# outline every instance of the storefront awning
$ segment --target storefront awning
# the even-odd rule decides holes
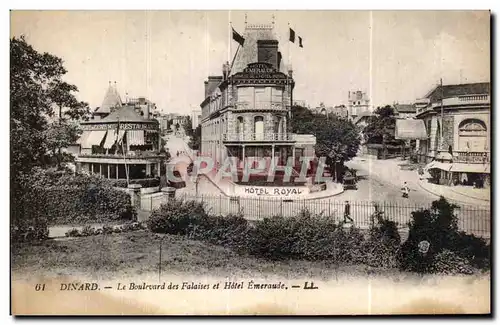
[[[114,144],[116,142],[117,136],[116,130],[112,129],[107,131],[109,132],[107,133],[105,142],[103,147],[106,149],[110,149]]]
[[[83,148],[83,146],[86,142],[86,141],[89,136],[91,132],[92,131],[83,131],[83,132],[80,137],[77,141],[76,143],[81,145]]]
[[[117,138],[117,143],[121,143],[125,134],[125,130],[119,130]]]
[[[424,121],[422,120],[405,119],[403,120],[396,120],[395,135],[395,139],[406,140],[418,140],[416,139],[423,140],[428,139],[428,137],[425,126]]]
[[[434,161],[425,166],[424,170],[437,169],[443,170],[446,171],[450,171],[452,164],[448,163],[444,163],[436,161]]]
[[[490,165],[488,164],[477,164],[457,163],[453,163],[452,166],[451,171],[454,172],[475,173],[490,173]]]
[[[95,131],[90,131],[90,135],[86,138],[84,143],[82,143],[82,148],[92,148],[93,144],[99,146],[105,136],[107,131],[105,130],[97,130]]]
[[[144,134],[144,130],[131,130],[127,131],[127,141],[129,145],[144,145],[145,143]]]

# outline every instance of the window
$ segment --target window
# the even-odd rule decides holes
[[[256,116],[254,120],[254,128],[255,136],[256,140],[262,140],[264,135],[264,118],[261,116]]]
[[[240,116],[237,118],[236,129],[236,133],[243,133],[243,118],[244,117]]]
[[[260,104],[267,103],[269,103],[271,100],[271,87],[255,87],[255,102],[256,106]]]
[[[283,99],[283,90],[282,88],[274,87],[271,90],[271,96],[272,94],[271,101],[277,103],[281,103]]]

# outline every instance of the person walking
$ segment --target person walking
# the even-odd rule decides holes
[[[350,205],[349,201],[345,201],[344,215],[344,219],[343,222],[345,223],[349,222],[346,220],[348,219],[352,224],[353,220],[350,216]]]
[[[407,182],[404,182],[404,184],[402,188],[402,197],[405,198],[409,198],[409,192],[410,190],[407,184]]]

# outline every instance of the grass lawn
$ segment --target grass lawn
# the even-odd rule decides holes
[[[59,276],[79,274],[103,279],[121,276],[133,276],[157,273],[160,253],[159,245],[162,236],[144,230],[133,232],[45,241],[37,244],[16,244],[11,246],[12,275],[29,275],[38,274],[46,276]],[[317,279],[333,279],[340,274],[362,277],[379,274],[400,276],[403,274],[397,270],[379,269],[371,269],[363,265],[337,266],[331,261],[314,262],[308,261],[270,261],[249,256],[243,256],[223,247],[184,238],[180,236],[164,235],[162,247],[162,272],[173,274],[212,275],[220,276],[253,277],[283,276],[293,278],[313,277]]]

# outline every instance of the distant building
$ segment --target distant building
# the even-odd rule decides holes
[[[370,111],[370,100],[365,92],[359,90],[355,91],[348,91],[348,104],[347,109],[348,107],[349,120],[353,120],[357,117],[362,113]]]
[[[320,103],[320,106],[312,109],[313,113],[324,115],[328,117],[331,116],[337,116],[341,118],[347,118],[348,116],[348,110],[346,106],[344,105],[338,105],[334,107],[329,106],[329,107],[325,106],[324,103]]]
[[[401,104],[397,103],[393,105],[394,112],[395,114],[397,119],[410,119],[415,118],[416,112],[416,108],[415,104]]]
[[[192,118],[191,116],[192,124],[192,128],[195,129],[196,129],[201,122],[202,117],[202,113],[201,109],[196,109],[192,111]]]

